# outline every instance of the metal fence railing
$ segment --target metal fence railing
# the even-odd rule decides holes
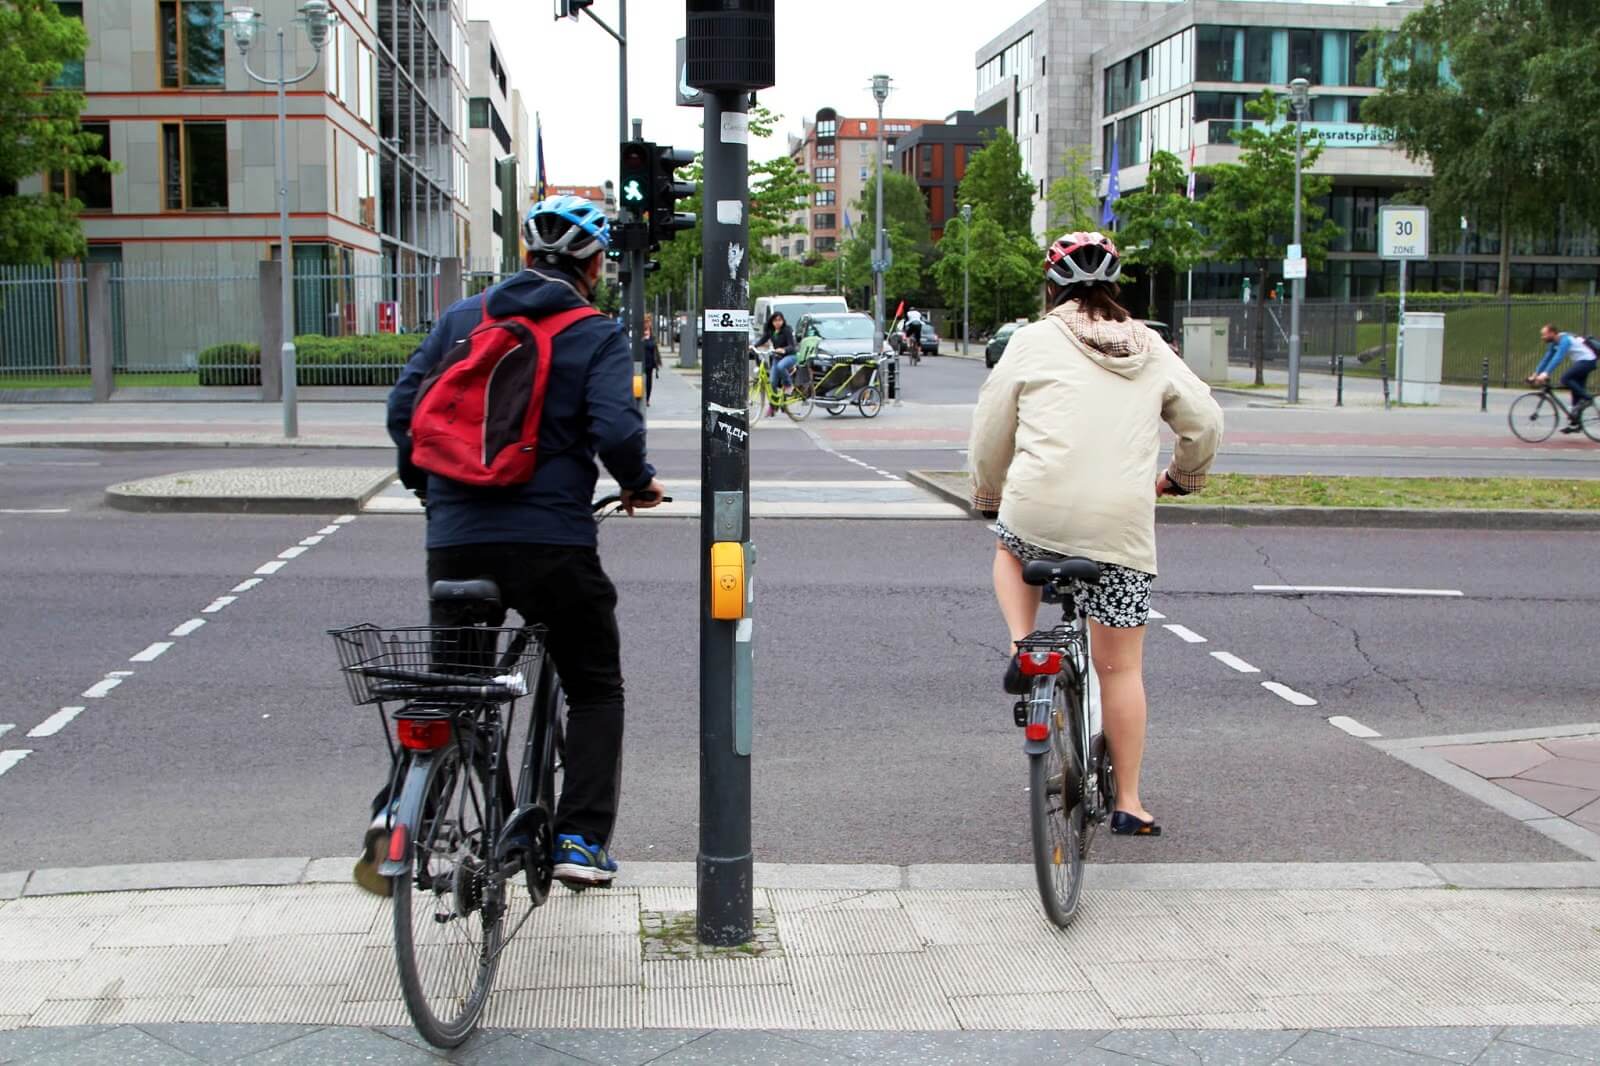
[[[90,373],[87,342],[86,279],[82,264],[72,262],[46,266],[0,266],[0,389],[88,386]]]
[[[112,263],[110,269],[110,283],[114,369],[120,385],[233,385],[258,384],[258,374],[251,380],[256,361],[248,353],[259,347],[261,320],[259,273],[238,266],[194,263]]]
[[[1538,332],[1544,323],[1554,323],[1558,329],[1590,335],[1600,330],[1600,299],[1579,296],[1475,300],[1407,299],[1407,312],[1439,312],[1446,315],[1442,375],[1444,383],[1479,385],[1487,369],[1489,383],[1506,386],[1519,383],[1533,370],[1545,349]],[[1342,355],[1346,372],[1378,374],[1385,363],[1393,374],[1398,312],[1396,299],[1381,298],[1367,301],[1304,301],[1301,316],[1302,366],[1332,368],[1335,358]],[[1257,305],[1231,301],[1177,302],[1176,309],[1180,339],[1182,323],[1187,317],[1222,317],[1229,320],[1229,358],[1235,364],[1252,365],[1259,335],[1266,365],[1287,365],[1290,308],[1287,302],[1269,301],[1263,314]]]

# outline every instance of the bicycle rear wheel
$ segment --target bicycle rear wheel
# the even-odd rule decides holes
[[[505,884],[488,876],[500,819],[490,806],[490,781],[486,758],[465,758],[461,747],[453,746],[439,755],[430,772],[422,816],[412,841],[412,873],[394,879],[394,935],[403,999],[418,1032],[435,1047],[456,1047],[466,1040],[477,1023],[493,985],[504,931]]]
[[[1066,705],[1067,686],[1052,681],[1051,737],[1046,752],[1029,756],[1030,788],[1030,812],[1034,863],[1041,900],[1048,919],[1065,929],[1075,919],[1083,885],[1083,834],[1085,813],[1082,801],[1082,778]]]
[[[1543,393],[1531,392],[1518,397],[1511,406],[1507,417],[1513,434],[1525,442],[1536,443],[1550,439],[1562,421],[1560,411],[1554,399]]]
[[[1590,402],[1583,407],[1579,416],[1581,426],[1585,434],[1593,441],[1600,442],[1600,406],[1595,402]]]

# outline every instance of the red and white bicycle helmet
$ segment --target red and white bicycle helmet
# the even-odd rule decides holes
[[[1048,280],[1063,288],[1079,285],[1110,284],[1119,280],[1121,260],[1117,249],[1112,241],[1102,233],[1077,231],[1069,233],[1056,240],[1047,253],[1045,264],[1045,275]]]

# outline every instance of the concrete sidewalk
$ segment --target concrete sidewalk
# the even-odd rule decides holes
[[[1595,885],[1600,868],[1588,863],[1431,867],[1410,863],[1091,868],[1079,919],[1064,932],[1045,921],[1027,867],[765,867],[757,870],[757,942],[746,950],[701,950],[692,942],[692,863],[630,864],[618,888],[575,895],[560,888],[520,933],[504,960],[482,1025],[489,1029],[787,1030],[804,1044],[808,1032],[1074,1031],[1102,1043],[1115,1032],[1216,1030],[1270,1033],[1250,1055],[1208,1061],[1273,1062],[1315,1028],[1424,1027],[1417,1051],[1449,1060],[1461,1027],[1597,1025],[1600,1021],[1600,891],[1592,887],[1472,888],[1461,885]],[[391,907],[343,882],[348,859],[278,861],[299,874],[293,883],[82,892],[89,884],[117,884],[116,871],[36,871],[0,911],[0,1029],[96,1025],[406,1026],[392,952]],[[188,864],[166,877],[148,866],[122,883],[282,880],[263,859],[245,877],[229,878],[239,864]],[[1600,1031],[1590,1029],[1580,1061],[1600,1053]],[[1479,1053],[1498,1034],[1475,1028]],[[1306,1062],[1368,1061],[1321,1054]]]

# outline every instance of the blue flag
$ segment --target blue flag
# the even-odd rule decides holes
[[[536,112],[536,151],[537,155],[536,176],[536,194],[534,198],[536,202],[546,199],[547,184],[542,136],[542,124]]]
[[[848,211],[846,210],[843,216],[843,227],[846,233],[853,233],[853,228],[852,223]]]
[[[1103,226],[1110,226],[1114,228],[1118,220],[1114,207],[1115,201],[1120,197],[1119,164],[1119,144],[1114,137],[1111,159],[1109,166],[1109,178],[1106,196],[1100,221]]]

